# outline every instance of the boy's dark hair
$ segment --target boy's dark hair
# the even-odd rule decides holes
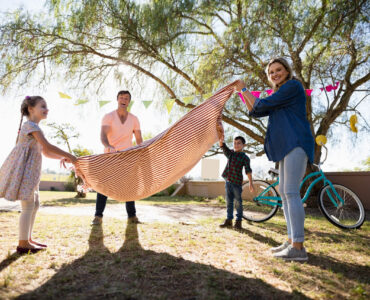
[[[128,94],[130,97],[130,101],[131,99],[131,95],[129,91],[125,90],[120,90],[122,91],[119,91],[117,95],[117,100],[119,96],[122,95]]]
[[[246,142],[244,138],[245,137],[240,136],[238,136],[233,139],[235,140],[240,140],[244,145]]]

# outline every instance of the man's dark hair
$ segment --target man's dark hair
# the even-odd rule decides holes
[[[131,99],[131,95],[129,91],[125,90],[120,90],[122,91],[119,91],[117,95],[117,100],[119,96],[122,95],[128,94],[130,97],[130,101]]]
[[[244,137],[240,136],[238,136],[233,139],[235,140],[240,140],[245,146],[246,141],[245,141]]]

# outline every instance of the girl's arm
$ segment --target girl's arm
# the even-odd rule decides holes
[[[75,163],[78,159],[73,155],[69,153],[64,151],[48,142],[41,131],[33,131],[35,132],[31,132],[31,133],[36,140],[40,143],[43,148],[43,152],[47,153],[47,155],[51,155],[48,157],[59,159],[63,157],[67,159],[67,162]]]

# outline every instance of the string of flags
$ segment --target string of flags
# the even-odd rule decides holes
[[[173,106],[175,102],[175,98],[164,99],[164,103],[168,113],[172,111]],[[320,91],[325,91],[330,92],[337,89],[339,86],[340,81],[336,81],[335,85],[328,85],[324,87],[320,88]],[[180,98],[186,105],[190,103],[197,96],[192,95],[191,96],[187,96]],[[58,92],[60,98],[65,99],[72,99],[72,97],[67,94],[62,92]],[[73,104],[78,105],[82,105],[90,101],[86,99],[79,99]],[[146,110],[150,106],[153,101],[149,100],[144,100],[140,102],[145,106]],[[260,96],[263,91],[250,91],[256,98],[260,98]],[[112,101],[102,100],[98,102],[100,108]],[[213,93],[202,94],[202,99],[207,99],[213,95]],[[127,111],[130,111],[133,104],[140,101],[135,101],[131,100]],[[313,89],[305,89],[307,96],[311,96]],[[270,96],[274,92],[271,88],[264,91]],[[351,127],[355,128],[355,125],[351,126]]]

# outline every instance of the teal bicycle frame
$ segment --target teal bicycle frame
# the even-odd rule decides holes
[[[302,199],[302,204],[306,201],[310,194],[312,189],[319,181],[323,181],[323,186],[330,185],[331,189],[326,190],[328,195],[335,207],[341,206],[344,202],[343,200],[337,192],[334,187],[330,180],[329,181],[319,167],[319,171],[308,174],[302,181],[300,185],[300,191],[302,187],[307,180],[315,176],[320,176],[314,180],[309,186],[306,192],[304,197]],[[277,180],[267,188],[263,191],[256,197],[253,200],[259,203],[273,206],[277,206],[282,207],[281,197],[269,196],[265,196],[273,186],[274,189],[279,183],[279,177]],[[334,193],[336,197],[341,201],[339,205],[336,200],[332,197],[330,190]]]

